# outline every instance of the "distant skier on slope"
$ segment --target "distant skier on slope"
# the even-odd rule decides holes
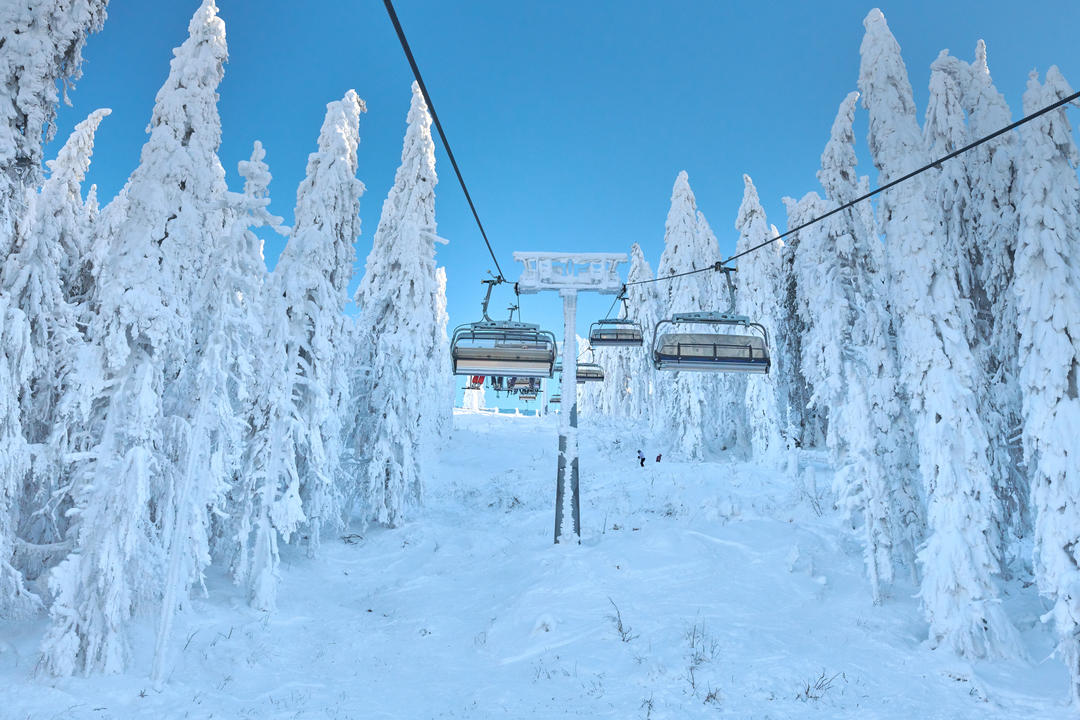
[[[641,450],[639,449],[637,453],[637,456],[641,467],[644,467],[646,457],[645,456]]]

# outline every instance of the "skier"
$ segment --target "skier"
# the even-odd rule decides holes
[[[645,456],[641,450],[639,449],[637,454],[639,462],[640,462],[640,467],[644,467],[646,457]]]
[[[663,454],[658,454],[656,457],[656,463],[660,463],[662,455]]]

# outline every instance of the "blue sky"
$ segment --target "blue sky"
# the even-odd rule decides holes
[[[638,241],[655,268],[662,250],[663,228],[674,177],[684,168],[725,255],[735,248],[734,220],[741,197],[743,172],[752,175],[773,224],[786,226],[781,198],[817,189],[814,175],[838,104],[857,84],[862,23],[872,2],[758,2],[607,0],[541,2],[397,0],[398,13],[503,268],[514,279],[513,250],[625,251]],[[227,28],[230,59],[220,91],[223,141],[220,154],[232,190],[241,188],[236,162],[249,156],[253,140],[262,140],[273,176],[271,210],[290,221],[296,192],[328,103],[353,87],[368,104],[361,126],[358,176],[368,187],[362,205],[363,233],[357,244],[359,278],[400,153],[412,76],[380,0],[217,0]],[[103,202],[113,196],[137,164],[155,94],[167,75],[172,48],[181,43],[198,0],[112,0],[104,30],[88,39],[83,78],[60,113],[58,137],[45,151],[51,158],[72,126],[98,106],[114,109],[101,125],[90,175]],[[1074,86],[1080,86],[1080,1],[904,1],[881,5],[904,54],[922,117],[931,63],[943,47],[969,61],[978,38],[986,39],[992,75],[1018,117],[1028,71],[1057,64]],[[438,146],[438,233],[452,242],[438,253],[447,270],[451,324],[469,322],[478,314],[482,276],[491,264],[442,149]],[[561,327],[558,298],[551,294],[524,297],[525,320]],[[578,331],[584,333],[590,316],[606,313],[611,298],[582,298]],[[265,251],[271,266],[282,246],[272,240]],[[492,302],[501,311],[513,296],[505,291]],[[860,111],[856,136],[863,141],[867,121]],[[866,159],[861,168],[876,186],[876,173]]]

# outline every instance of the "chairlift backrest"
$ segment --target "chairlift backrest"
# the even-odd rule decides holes
[[[604,372],[601,366],[595,363],[578,363],[576,381],[580,384],[587,382],[599,382],[604,380]]]
[[[767,331],[761,324],[752,322],[745,316],[728,313],[701,312],[677,314],[658,323],[656,327],[656,338],[653,350],[653,365],[659,370],[752,373],[768,373],[771,365]],[[754,333],[690,332],[671,332],[661,333],[661,325],[702,324],[717,327],[738,327]]]
[[[455,375],[502,375],[523,378],[552,377],[556,358],[556,344],[553,332],[540,330],[538,325],[516,322],[482,321],[457,327],[454,332],[451,344],[453,371]]]
[[[624,347],[641,346],[643,342],[643,333],[639,323],[626,319],[602,319],[591,324],[589,334],[589,342],[592,347],[604,346],[613,347]]]

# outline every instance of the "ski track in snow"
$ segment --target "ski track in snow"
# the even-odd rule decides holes
[[[166,684],[158,693],[149,681],[155,618],[143,618],[130,629],[137,662],[122,676],[58,679],[34,673],[46,619],[0,623],[0,718],[259,718],[801,718],[1065,718],[1065,668],[1049,656],[1052,637],[1039,621],[1043,606],[1033,591],[1010,582],[1005,599],[1026,643],[1029,660],[969,662],[928,648],[914,585],[899,586],[881,608],[872,606],[857,539],[829,507],[830,474],[818,454],[803,453],[799,465],[815,464],[822,516],[818,516],[800,480],[740,462],[681,463],[643,431],[581,419],[582,545],[552,546],[557,419],[458,412],[452,439],[441,455],[441,476],[429,480],[426,506],[399,529],[368,528],[356,543],[326,541],[320,558],[309,559],[297,548],[283,550],[278,612],[251,611],[229,580],[219,573],[208,578],[209,599],[196,598],[176,619]],[[642,470],[634,457],[639,445],[651,459]],[[664,463],[650,461],[661,450]]]

